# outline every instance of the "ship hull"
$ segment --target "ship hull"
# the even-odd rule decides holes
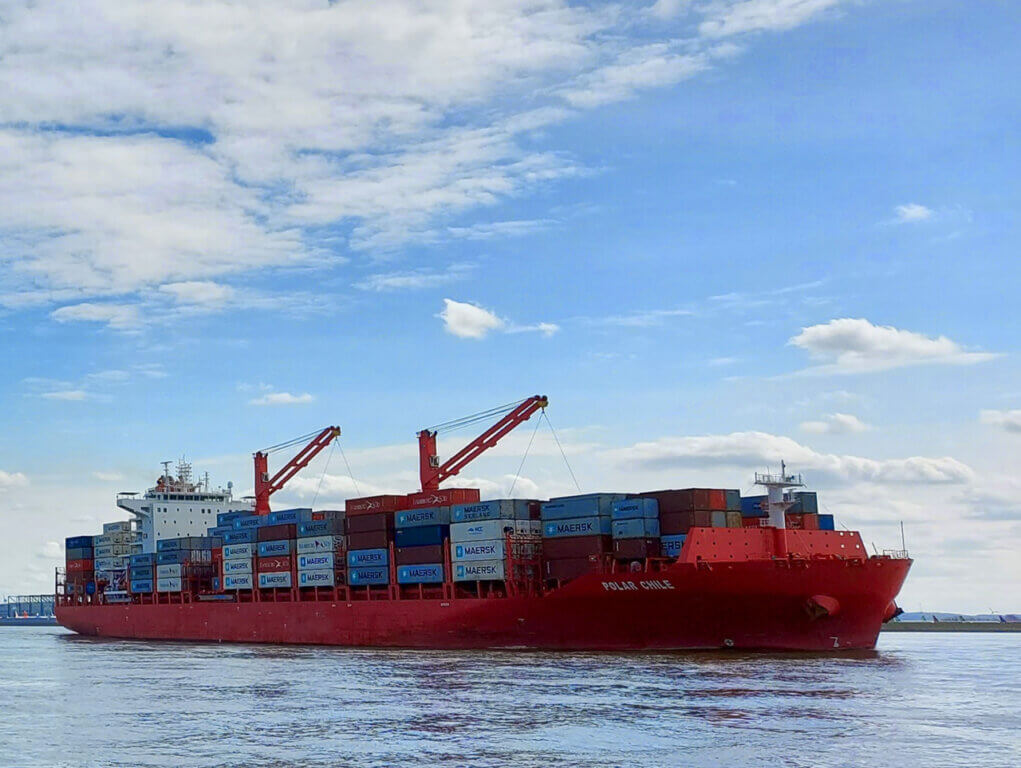
[[[865,560],[754,561],[710,564],[678,563],[655,573],[620,574],[590,573],[540,597],[318,601],[201,602],[147,605],[61,605],[54,610],[61,625],[82,635],[134,639],[442,649],[488,649],[501,648],[626,651],[734,648],[753,650],[833,651],[874,648],[883,621],[907,574],[911,561],[872,558]],[[820,595],[829,611],[819,611]]]

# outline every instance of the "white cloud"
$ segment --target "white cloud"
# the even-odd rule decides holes
[[[513,334],[520,333],[537,332],[546,337],[549,337],[560,331],[560,326],[554,323],[542,322],[528,325],[513,325],[506,328],[504,332]]]
[[[707,37],[721,37],[765,30],[785,30],[801,25],[821,13],[847,0],[744,0],[740,2],[710,5],[710,14],[700,26],[700,32]]]
[[[806,371],[817,373],[857,373],[883,370],[921,364],[942,364],[965,365],[983,362],[996,358],[997,354],[966,351],[961,345],[944,336],[933,337],[888,326],[877,326],[865,319],[843,318],[804,328],[788,342],[806,351],[821,364]]]
[[[656,0],[653,5],[649,8],[649,13],[654,16],[661,19],[669,19],[675,17],[690,6],[692,0]]]
[[[980,420],[982,423],[999,427],[1009,432],[1017,433],[1021,433],[1021,409],[1013,410],[983,410],[980,414]]]
[[[672,469],[680,467],[707,467],[724,465],[739,468],[774,466],[784,459],[790,468],[810,474],[813,479],[822,478],[831,483],[865,482],[899,484],[956,484],[970,482],[974,477],[974,472],[969,466],[951,457],[918,457],[879,460],[849,455],[822,454],[787,437],[752,431],[718,435],[682,437],[668,437],[609,452],[617,461],[647,469]]]
[[[616,315],[599,318],[589,319],[593,324],[623,327],[628,328],[643,328],[661,325],[670,318],[691,316],[695,314],[691,309],[676,309],[650,310],[640,310],[632,313],[621,315]]]
[[[482,339],[486,337],[490,331],[502,329],[506,322],[490,311],[471,303],[460,302],[449,299],[444,299],[445,306],[439,315],[444,323],[445,330],[449,333],[460,338]]]
[[[257,398],[252,399],[248,401],[250,405],[263,406],[291,405],[298,404],[306,404],[314,401],[314,396],[308,393],[298,394],[294,394],[287,392],[271,392]]]
[[[714,367],[719,367],[732,365],[739,362],[739,358],[733,357],[728,357],[719,357],[713,358],[707,361],[707,365]]]
[[[0,489],[10,489],[10,488],[27,486],[29,481],[26,475],[20,472],[8,472],[0,469]]]
[[[95,471],[91,475],[98,480],[105,482],[122,482],[125,478],[120,472],[111,472]]]
[[[51,317],[55,320],[62,323],[85,321],[103,323],[112,328],[122,330],[134,329],[141,325],[141,319],[137,307],[132,305],[112,304],[83,303],[61,307],[51,313]]]
[[[852,414],[838,413],[829,414],[820,420],[801,422],[800,429],[804,432],[815,434],[839,434],[858,433],[868,431],[871,427]]]
[[[64,547],[59,541],[47,541],[39,551],[39,557],[48,560],[61,559],[64,555]]]
[[[466,278],[475,267],[471,264],[455,264],[442,271],[423,269],[413,271],[382,273],[374,274],[355,284],[357,288],[368,291],[383,292],[424,289],[439,286]]]
[[[89,393],[83,390],[76,389],[70,390],[57,390],[44,392],[39,395],[43,399],[63,401],[83,401],[91,398]]]
[[[563,96],[573,107],[590,108],[623,100],[644,89],[669,85],[692,76],[708,68],[707,58],[703,55],[674,52],[669,44],[658,43],[627,51],[612,62],[579,78],[577,82],[562,91]]]
[[[911,223],[929,220],[934,216],[934,212],[929,208],[923,205],[916,203],[911,203],[896,206],[894,211],[895,215],[895,221],[898,223]]]
[[[178,302],[192,304],[215,305],[221,305],[233,297],[235,291],[228,286],[223,285],[210,281],[186,281],[182,282],[164,284],[159,287],[159,291],[170,295]]]

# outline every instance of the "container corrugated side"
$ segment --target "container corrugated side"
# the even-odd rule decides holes
[[[474,581],[501,580],[505,579],[505,560],[493,560],[490,561],[460,562],[453,565],[453,577],[455,581]]]
[[[612,529],[610,517],[588,517],[581,518],[549,520],[544,522],[542,535],[546,538],[604,535],[611,535]]]
[[[455,561],[477,561],[500,560],[505,559],[506,549],[506,543],[504,539],[487,540],[467,542],[451,543],[451,558]]]
[[[258,584],[260,589],[277,588],[290,588],[292,585],[292,577],[290,571],[281,571],[277,572],[260,572],[258,575]]]
[[[612,520],[612,536],[616,539],[624,539],[633,538],[637,539],[654,538],[660,536],[660,527],[658,518],[631,518]]]
[[[451,519],[451,509],[448,505],[398,511],[395,515],[395,525],[397,529],[429,526],[449,525]]]
[[[387,565],[389,561],[388,550],[380,548],[379,549],[351,550],[347,551],[347,564],[352,568],[358,568]]]
[[[324,570],[307,570],[299,571],[298,576],[298,583],[299,587],[332,587],[337,585],[337,575],[333,569],[328,569]]]
[[[361,586],[384,585],[389,584],[389,571],[388,567],[351,567],[348,572],[348,584],[352,586]]]
[[[637,497],[633,498],[620,499],[613,502],[611,510],[611,518],[615,520],[638,518],[658,519],[659,513],[658,501],[654,498],[648,497]]]
[[[511,519],[526,520],[530,519],[530,506],[533,502],[523,499],[502,499],[468,504],[457,505],[451,508],[451,523],[472,522],[486,520]]]
[[[500,520],[488,520],[451,524],[450,529],[450,538],[451,542],[490,540],[504,537],[507,531],[518,533],[534,533],[538,534],[541,530],[541,522],[537,520],[523,520],[504,519]]]
[[[397,567],[397,580],[399,584],[423,584],[442,583],[444,580],[444,569],[442,563],[433,563],[431,564],[423,564],[405,565]]]
[[[246,559],[234,559],[224,560],[222,564],[223,575],[250,574],[253,572],[253,559],[250,557]]]

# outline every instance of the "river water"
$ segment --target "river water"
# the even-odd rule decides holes
[[[81,638],[57,628],[0,628],[0,766],[62,767],[325,766],[893,766],[1021,766],[1021,635],[883,634],[877,652],[835,656],[716,653],[629,654],[399,651],[118,641]]]

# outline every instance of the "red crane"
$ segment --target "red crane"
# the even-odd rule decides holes
[[[420,474],[422,491],[438,490],[440,483],[457,474],[467,465],[485,451],[496,445],[498,441],[520,424],[527,420],[535,413],[548,405],[547,396],[534,395],[522,401],[442,424],[419,432]],[[496,423],[441,465],[437,453],[436,435],[439,430],[458,428],[501,414],[505,413]]]
[[[280,489],[302,469],[308,465],[322,450],[341,434],[339,426],[330,426],[317,433],[311,433],[254,453],[255,487],[255,515],[268,515],[270,511],[269,499],[271,495]],[[269,453],[296,445],[309,440],[300,451],[271,478],[268,472],[268,457]]]

